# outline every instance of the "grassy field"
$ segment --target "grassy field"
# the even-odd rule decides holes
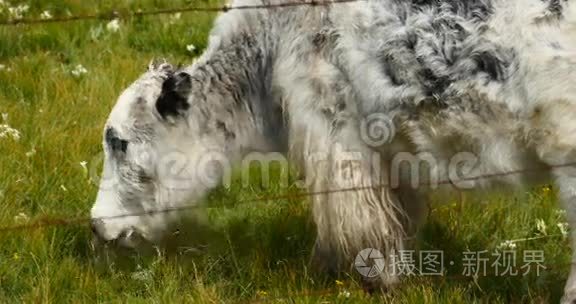
[[[0,302],[52,303],[81,302],[123,303],[238,303],[381,303],[547,303],[559,301],[568,271],[570,249],[562,230],[565,219],[559,211],[554,189],[540,188],[513,195],[495,194],[488,195],[468,194],[464,203],[458,198],[436,198],[428,222],[418,237],[417,248],[443,250],[446,261],[456,261],[445,276],[408,277],[400,288],[386,295],[369,296],[362,292],[355,273],[333,277],[317,272],[309,262],[314,233],[306,199],[295,199],[248,203],[244,201],[262,194],[281,194],[294,190],[277,187],[262,189],[256,180],[249,188],[220,189],[211,195],[205,212],[212,225],[191,232],[203,246],[171,256],[138,257],[104,266],[96,261],[89,245],[90,233],[86,223],[29,230],[0,231]],[[87,216],[96,193],[96,186],[89,172],[99,166],[102,126],[119,92],[147,67],[153,57],[165,57],[174,62],[188,63],[203,50],[214,14],[187,13],[121,21],[118,28],[103,21],[92,21],[34,26],[0,27],[0,114],[0,192],[0,227],[36,222],[47,217],[75,218]],[[540,274],[468,277],[463,276],[463,252],[487,250],[489,254],[507,240],[514,240],[520,267],[522,251],[539,250],[544,251],[546,268]],[[127,10],[175,7],[190,4],[184,0],[166,1],[152,0],[130,1],[31,0],[24,17],[56,16],[105,12],[111,9]],[[0,5],[0,18],[7,19],[16,1]]]

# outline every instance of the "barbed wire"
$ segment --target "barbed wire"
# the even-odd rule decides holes
[[[33,230],[56,226],[68,226],[86,224],[93,220],[111,220],[132,217],[150,216],[175,212],[189,211],[195,209],[205,209],[209,207],[199,204],[175,207],[122,214],[92,218],[88,217],[77,217],[70,219],[59,217],[47,217],[38,219],[30,223],[26,223],[10,226],[0,226],[0,234],[8,232],[24,230]],[[235,205],[261,202],[277,200],[295,199],[339,193],[368,190],[372,189],[376,190],[390,187],[389,183],[381,183],[379,184],[317,191],[266,196],[262,196],[239,201]],[[446,185],[450,185],[454,186],[456,183],[478,181],[528,173],[533,173],[549,171],[555,169],[571,167],[576,167],[576,162],[564,164],[544,167],[531,168],[502,172],[488,174],[470,177],[464,177],[457,180],[450,179],[444,180],[421,183],[417,186],[424,187]]]
[[[87,20],[105,20],[122,19],[157,15],[193,12],[225,12],[233,10],[265,9],[286,8],[302,6],[317,6],[366,1],[364,0],[310,0],[308,1],[298,1],[270,4],[228,6],[228,5],[208,7],[189,7],[161,9],[145,11],[140,10],[124,13],[115,10],[107,13],[80,15],[41,19],[32,19],[24,18],[0,21],[0,26],[45,24],[50,23],[60,23]],[[206,208],[205,206],[193,205],[188,205],[163,209],[96,218],[78,217],[70,219],[59,217],[46,217],[38,219],[31,223],[25,223],[12,226],[0,226],[0,233],[22,230],[31,230],[54,226],[78,225],[86,223],[94,219],[108,220],[129,217],[134,217],[184,211],[199,208]],[[240,204],[275,200],[302,198],[337,193],[375,189],[381,189],[390,186],[387,184],[372,185],[312,192],[296,193],[259,197],[241,201]],[[453,184],[457,182],[475,181],[511,175],[521,174],[532,171],[534,172],[553,169],[553,168],[575,166],[575,163],[550,167],[519,170],[489,174],[475,177],[463,178],[457,181],[452,180],[440,181],[435,184],[440,185]],[[431,186],[425,184],[419,186]]]
[[[166,15],[181,13],[200,12],[208,13],[227,12],[233,10],[246,10],[277,9],[304,6],[326,6],[336,4],[357,2],[365,0],[309,0],[311,1],[284,2],[286,3],[230,6],[226,5],[209,7],[185,7],[150,10],[124,11],[116,10],[95,14],[76,15],[39,19],[25,18],[4,20],[0,20],[0,26],[37,25],[63,23],[93,20],[99,20],[108,21],[118,19],[130,19],[149,16]],[[89,224],[91,220],[107,220],[131,217],[148,216],[166,213],[185,211],[208,207],[197,205],[185,205],[187,206],[174,207],[157,210],[147,211],[94,218],[84,216],[71,218],[55,217],[46,217],[37,219],[32,222],[19,224],[11,226],[0,226],[0,234],[9,232],[42,229],[50,227],[73,226]],[[267,196],[261,196],[250,199],[241,200],[235,205],[289,199],[299,199],[316,196],[373,189],[381,189],[391,186],[388,184],[378,184],[374,185],[353,187],[312,192],[295,193]],[[245,303],[268,303],[274,301],[305,297],[337,296],[344,291],[362,292],[367,290],[361,287],[349,287],[344,289],[333,288],[267,297],[258,298],[246,301]],[[478,181],[533,172],[540,172],[558,168],[576,166],[576,162],[554,166],[501,172],[466,178],[462,178],[456,181],[452,180],[446,180],[433,183],[437,185],[452,185],[457,182]],[[445,274],[441,278],[451,280],[477,280],[472,276]],[[423,187],[431,186],[431,182],[419,184]],[[546,235],[538,238],[556,237],[561,235]],[[533,240],[537,238],[519,239],[515,241]],[[546,270],[551,271],[547,266]]]
[[[102,13],[94,14],[77,15],[58,17],[39,19],[25,18],[21,18],[4,20],[0,20],[0,26],[29,25],[56,23],[62,23],[89,20],[103,20],[108,21],[116,19],[127,19],[139,17],[162,15],[170,14],[196,12],[214,13],[215,12],[227,12],[233,10],[249,10],[272,9],[288,8],[302,6],[324,6],[362,1],[366,0],[310,0],[308,1],[299,1],[270,4],[242,5],[235,6],[221,5],[223,6],[202,7],[198,6],[194,7],[189,6],[187,7],[150,10],[146,11],[141,10],[125,12],[118,10],[114,10]]]

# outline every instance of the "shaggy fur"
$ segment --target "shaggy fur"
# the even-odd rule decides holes
[[[165,213],[146,216],[111,218],[115,215],[177,207],[198,200],[230,172],[215,163],[234,163],[251,151],[281,151],[301,166],[311,192],[357,187],[358,191],[336,192],[312,196],[314,218],[318,232],[315,253],[330,271],[347,267],[358,251],[371,246],[389,254],[404,248],[425,205],[420,193],[426,187],[413,188],[408,171],[397,160],[424,161],[430,165],[428,174],[417,174],[426,185],[435,179],[452,181],[456,186],[477,187],[501,183],[519,185],[550,177],[557,182],[571,225],[576,224],[576,168],[561,165],[576,161],[576,3],[562,0],[371,0],[352,3],[254,10],[232,10],[218,17],[206,52],[192,65],[176,71],[170,64],[155,64],[122,94],[106,125],[104,180],[92,213],[96,233],[105,240],[122,238],[128,246],[134,232],[155,243],[179,214]],[[377,143],[366,140],[362,123],[375,114],[385,118],[388,137]],[[507,175],[496,178],[467,180],[481,175],[547,167],[546,172]],[[566,285],[565,303],[576,300],[576,267]],[[455,181],[451,166],[454,160],[469,161],[473,155],[474,163],[459,171]],[[379,280],[388,285],[398,280],[386,269]],[[178,176],[159,168],[179,164]],[[234,5],[262,4],[257,0],[239,0]],[[199,178],[198,170],[212,178]],[[265,5],[277,2],[264,0]]]

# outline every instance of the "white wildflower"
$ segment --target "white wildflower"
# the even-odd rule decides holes
[[[559,229],[563,237],[567,237],[569,229],[568,231],[569,226],[568,223],[558,223],[557,226]]]
[[[536,222],[536,227],[537,231],[541,234],[546,234],[547,226],[544,220],[542,219],[538,219]]]
[[[517,248],[517,244],[513,241],[509,240],[507,240],[501,243],[497,246],[497,249],[502,250],[513,250]]]
[[[20,140],[21,135],[19,131],[13,128],[6,124],[0,124],[0,138],[5,138],[10,137],[16,141]]]
[[[84,173],[84,174],[88,175],[88,169],[87,165],[88,163],[86,161],[82,161],[79,163],[82,168],[82,170]]]
[[[169,24],[173,24],[180,20],[181,18],[181,13],[175,13],[170,16]]]
[[[15,19],[22,19],[24,15],[29,9],[30,8],[29,5],[25,4],[21,4],[15,7],[9,7],[8,10],[10,18]]]
[[[196,48],[193,44],[190,44],[186,46],[186,48],[188,52],[193,52],[197,49]]]
[[[64,185],[60,185],[60,188],[65,192],[69,191],[68,190]]]
[[[136,271],[131,274],[131,278],[138,281],[144,281],[144,282],[148,281],[148,282],[152,280],[153,279],[152,272],[151,270],[141,269],[143,268],[139,265],[137,265],[137,271]]]
[[[25,223],[29,221],[30,219],[28,215],[22,212],[21,212],[13,218],[16,223]]]
[[[113,19],[106,25],[106,29],[111,32],[118,32],[120,28],[120,24],[119,19]]]
[[[28,158],[33,157],[36,153],[36,151],[33,147],[31,150],[25,153],[25,156]]]
[[[78,78],[82,76],[83,75],[88,73],[88,71],[85,67],[80,64],[78,64],[73,70],[72,68],[71,74],[76,77]]]
[[[341,297],[349,298],[351,294],[349,291],[344,289],[345,290],[340,291],[338,296]]]
[[[52,19],[53,17],[50,11],[46,10],[41,13],[40,18],[45,20],[48,19]]]

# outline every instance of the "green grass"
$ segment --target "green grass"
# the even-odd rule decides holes
[[[399,289],[383,296],[369,296],[361,292],[356,273],[344,274],[337,278],[317,272],[309,262],[314,236],[314,226],[310,219],[308,203],[303,199],[288,199],[265,202],[239,203],[263,194],[283,194],[288,190],[277,187],[262,190],[255,181],[250,188],[219,189],[211,195],[204,215],[210,224],[187,231],[204,246],[172,256],[138,257],[108,265],[96,261],[89,246],[90,234],[86,225],[62,226],[31,230],[1,232],[0,237],[0,302],[64,303],[69,302],[137,303],[152,302],[220,303],[253,302],[288,303],[381,303],[542,303],[557,302],[560,298],[570,259],[568,241],[561,236],[557,224],[566,221],[557,212],[557,200],[553,194],[539,189],[515,195],[486,195],[468,194],[462,209],[456,198],[435,198],[434,208],[416,243],[417,248],[445,250],[445,261],[456,261],[455,266],[448,267],[448,277],[407,277]],[[120,32],[111,33],[106,30],[106,22],[92,21],[36,26],[0,27],[0,63],[9,68],[0,71],[0,112],[8,115],[7,124],[21,132],[20,141],[0,137],[0,226],[4,227],[37,220],[51,216],[69,218],[86,217],[96,194],[96,186],[80,163],[86,161],[89,168],[98,168],[102,127],[119,92],[144,70],[153,57],[167,57],[173,62],[187,63],[204,49],[213,18],[212,14],[188,13],[176,21],[170,16],[150,17],[121,22]],[[545,237],[519,242],[517,250],[544,250],[547,269],[538,276],[488,276],[475,279],[462,277],[462,252],[469,250],[493,250],[504,240],[531,238],[544,235]],[[111,10],[146,9],[185,5],[188,1],[124,1],[34,0],[26,16],[38,17],[42,11],[49,10],[55,15],[97,13]],[[71,76],[71,70],[81,63],[89,72],[79,78]],[[537,230],[536,223],[541,218],[547,226],[546,233]],[[185,49],[187,44],[194,44],[198,49],[192,54]],[[0,15],[6,19],[5,9]]]

